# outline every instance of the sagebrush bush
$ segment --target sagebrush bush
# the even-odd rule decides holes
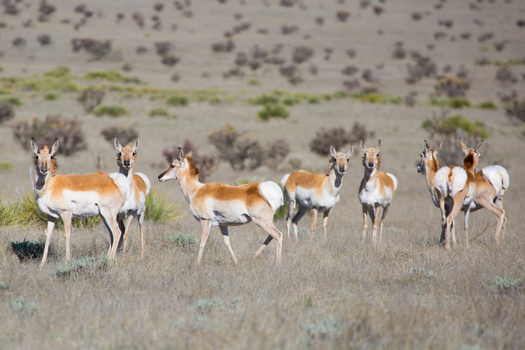
[[[105,89],[96,87],[89,87],[82,90],[77,100],[83,107],[86,112],[90,113],[97,107],[101,104],[105,95]]]
[[[274,141],[269,143],[268,142],[266,153],[266,164],[271,170],[276,171],[278,167],[284,160],[289,153],[291,148],[288,142],[284,139],[278,139]]]
[[[10,120],[14,118],[15,117],[15,113],[14,108],[11,103],[7,102],[4,102],[0,101],[0,124],[1,124]]]
[[[67,156],[73,155],[75,153],[87,149],[87,143],[82,128],[82,122],[76,118],[68,119],[58,114],[56,115],[49,115],[43,120],[37,117],[24,121],[20,121],[12,125],[12,130],[15,140],[26,150],[30,150],[30,139],[33,138],[41,144],[52,145],[56,138],[60,141],[60,146],[57,153]]]
[[[442,95],[453,98],[458,97],[463,97],[470,88],[470,81],[467,79],[458,77],[457,75],[448,75],[447,77],[439,78],[436,82],[434,86],[435,91],[437,95],[441,96]]]
[[[106,57],[111,53],[112,49],[111,40],[100,40],[92,38],[73,38],[71,42],[73,52],[77,52],[83,50],[91,55],[95,60],[99,60]]]
[[[443,110],[440,115],[434,116],[433,118],[425,120],[422,124],[422,128],[429,132],[431,143],[436,144],[443,142],[438,155],[443,162],[442,165],[463,164],[463,154],[460,150],[458,140],[459,136],[466,145],[476,145],[481,139],[485,139],[490,136],[486,125],[480,121],[471,121],[467,118],[461,115],[447,116],[449,111]]]
[[[355,144],[369,137],[374,137],[374,133],[367,131],[365,126],[355,121],[350,131],[347,131],[344,127],[339,127],[327,129],[323,128],[318,129],[314,138],[309,142],[310,150],[318,155],[325,156],[329,155],[330,151],[330,146],[334,146],[335,150],[340,150],[345,146],[351,144]]]
[[[196,167],[199,169],[199,173],[201,181],[205,182],[210,175],[217,170],[219,164],[219,160],[216,156],[212,155],[204,155],[200,153],[189,139],[185,139],[182,148],[187,155],[191,150],[193,153],[193,158],[195,162]],[[179,148],[176,144],[170,149],[165,149],[162,154],[169,163],[178,158],[179,154]]]
[[[252,135],[246,132],[238,132],[233,125],[228,123],[226,126],[219,130],[211,130],[208,134],[208,141],[215,146],[219,153],[219,158],[228,162],[233,169],[239,171],[248,168],[254,170],[263,164],[265,153],[258,140],[254,139]]]
[[[115,137],[123,144],[127,144],[135,140],[139,136],[137,131],[134,127],[126,125],[127,124],[122,125],[113,125],[107,126],[102,129],[101,134],[104,138],[107,141],[113,145]]]
[[[521,99],[517,97],[511,100],[506,109],[506,114],[511,117],[515,118],[522,122],[525,122],[525,97],[521,98]]]

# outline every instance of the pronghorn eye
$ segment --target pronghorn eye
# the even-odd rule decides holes
[[[121,157],[121,153],[120,152],[116,155],[119,157]]]

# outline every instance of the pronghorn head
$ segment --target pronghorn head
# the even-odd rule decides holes
[[[438,170],[438,166],[437,155],[440,148],[442,144],[442,142],[440,142],[436,149],[431,149],[429,146],[427,141],[425,139],[425,147],[421,154],[421,160],[417,168],[418,173],[424,172],[425,169],[428,168],[434,169],[436,171]]]
[[[54,156],[58,149],[59,145],[58,139],[55,139],[55,141],[51,148],[46,145],[40,150],[32,137],[30,144],[33,151],[36,157],[35,160],[35,164],[39,173],[44,176],[51,172],[53,174],[56,169],[57,165],[56,160]]]
[[[378,144],[376,148],[367,148],[363,139],[361,142],[361,147],[364,153],[363,158],[363,164],[365,168],[371,171],[372,171],[379,168],[380,164],[380,152],[382,144],[382,142],[379,138]]]
[[[348,167],[348,163],[350,158],[353,151],[353,146],[351,145],[347,153],[344,153],[336,151],[334,147],[330,145],[330,152],[331,156],[329,169],[334,168],[340,175],[344,175],[345,174]]]
[[[129,169],[133,167],[136,161],[137,154],[136,151],[139,145],[139,138],[137,137],[133,145],[134,146],[127,145],[123,148],[122,146],[116,137],[115,138],[114,143],[115,147],[118,151],[117,156],[117,165],[122,168]]]
[[[463,152],[465,156],[464,163],[464,167],[467,168],[476,168],[478,164],[479,160],[481,156],[480,150],[481,146],[484,141],[485,140],[481,140],[478,144],[475,149],[467,147],[462,141],[460,137],[459,139],[460,145]]]
[[[195,166],[193,158],[193,152],[191,151],[185,155],[183,149],[179,147],[179,154],[178,158],[174,159],[171,163],[169,168],[158,176],[158,181],[163,182],[170,180],[175,179],[179,180],[182,176],[186,174],[198,176],[199,170]]]

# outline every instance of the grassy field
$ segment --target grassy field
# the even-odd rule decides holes
[[[34,156],[13,138],[13,124],[57,114],[79,120],[88,148],[70,156],[58,155],[59,174],[117,170],[114,146],[100,135],[109,126],[132,128],[141,136],[136,169],[149,177],[154,191],[164,194],[177,208],[177,219],[166,223],[146,222],[146,253],[141,260],[138,225],[133,223],[127,255],[111,262],[104,258],[109,243],[105,226],[73,227],[71,241],[72,263],[65,265],[65,242],[61,225],[55,229],[48,264],[39,271],[39,258],[20,262],[11,243],[44,239],[44,225],[0,225],[0,349],[54,348],[65,349],[221,348],[294,349],[356,348],[461,349],[521,349],[525,343],[525,275],[523,122],[506,114],[513,101],[523,101],[525,88],[525,6],[518,1],[319,1],[258,1],[92,2],[48,1],[54,10],[27,0],[0,5],[0,101],[10,101],[16,117],[0,124],[0,204],[15,204],[32,192],[29,174]],[[209,141],[208,134],[229,123],[263,146],[284,138],[291,150],[275,170],[268,166],[237,171],[223,160],[207,180],[232,184],[252,178],[279,181],[283,175],[298,168],[324,173],[329,158],[310,152],[310,142],[321,128],[351,128],[356,121],[375,134],[366,140],[369,147],[383,140],[381,170],[394,173],[400,183],[384,225],[383,245],[372,246],[370,225],[366,243],[361,245],[362,216],[357,194],[363,171],[360,146],[356,143],[338,205],[331,211],[326,242],[319,227],[312,244],[309,240],[310,216],[306,215],[299,224],[299,241],[284,237],[281,265],[275,263],[275,242],[256,261],[253,254],[267,235],[254,224],[230,228],[230,236],[239,264],[235,267],[217,228],[213,228],[200,265],[196,265],[200,225],[194,220],[176,182],[158,183],[157,176],[169,166],[162,152],[190,140],[201,154],[219,159],[218,151]],[[447,251],[439,246],[440,212],[431,202],[424,178],[415,170],[426,138],[434,148],[438,138],[422,127],[423,122],[442,115],[460,115],[484,127],[487,134],[479,167],[500,163],[510,172],[511,184],[503,200],[508,222],[501,245],[494,244],[496,216],[483,209],[470,215],[470,248],[465,247],[462,212],[456,220],[459,246]],[[257,116],[264,106],[253,102],[274,96],[289,110],[289,117],[261,120]],[[437,95],[439,79],[451,75],[469,82],[463,96]],[[106,93],[98,109],[88,113],[78,100],[85,88],[101,89]],[[111,40],[109,51],[72,50],[73,39]],[[407,84],[419,56],[425,56],[425,68],[436,71]],[[275,226],[285,232],[285,220],[278,218]],[[50,44],[41,45],[43,34],[50,36]],[[240,63],[245,56],[255,69]]]

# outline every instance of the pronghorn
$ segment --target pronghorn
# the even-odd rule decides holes
[[[273,217],[275,212],[283,203],[283,196],[282,191],[276,183],[270,181],[262,182],[254,182],[238,186],[231,186],[219,183],[202,184],[198,179],[199,170],[195,166],[192,151],[185,155],[181,148],[178,159],[173,160],[169,168],[158,176],[159,181],[163,182],[173,179],[178,179],[183,194],[190,205],[191,214],[201,223],[201,235],[197,263],[200,263],[205,245],[212,225],[218,225],[235,264],[238,263],[230,243],[228,232],[228,226],[243,225],[253,220],[256,224],[270,235],[265,240],[254,256],[257,258],[265,247],[275,238],[276,242],[276,261],[280,261],[283,234],[273,225]]]
[[[468,218],[470,207],[476,191],[476,184],[474,180],[474,176],[469,172],[464,169],[471,167],[475,157],[466,157],[464,160],[464,167],[456,166],[455,165],[442,167],[435,174],[435,189],[441,194],[439,198],[439,205],[442,215],[442,232],[441,241],[444,245],[446,249],[450,248],[451,243],[456,246],[456,241],[454,225],[454,220],[460,210],[465,211],[465,218]],[[468,243],[468,232],[466,232]],[[437,168],[437,158],[436,163]]]
[[[283,176],[281,183],[287,203],[288,211],[286,220],[287,232],[287,236],[290,237],[290,222],[293,222],[293,231],[296,238],[298,238],[297,229],[297,225],[309,207],[311,210],[312,217],[311,236],[311,241],[313,241],[314,234],[316,227],[317,211],[324,212],[323,220],[324,238],[327,239],[327,232],[328,216],[331,209],[339,202],[340,198],[339,193],[341,189],[344,176],[348,167],[348,162],[354,148],[351,145],[347,153],[338,152],[330,145],[330,152],[331,156],[329,166],[329,175],[311,173],[301,170]],[[299,208],[297,214],[291,219],[297,204]]]
[[[107,256],[114,259],[121,233],[118,226],[116,218],[127,197],[128,189],[126,177],[117,173],[110,174],[102,172],[84,175],[55,175],[57,168],[57,164],[55,156],[60,143],[56,139],[51,148],[47,145],[40,149],[31,138],[31,147],[36,157],[35,164],[37,171],[34,189],[37,205],[42,212],[47,215],[48,220],[45,247],[41,267],[46,263],[51,236],[56,222],[59,217],[63,219],[66,243],[66,263],[70,258],[70,231],[72,218],[83,218],[100,215],[109,231],[110,237],[110,245]]]
[[[505,212],[503,208],[502,199],[503,195],[510,184],[510,180],[509,175],[505,168],[497,165],[485,167],[480,171],[475,172],[480,156],[479,149],[483,141],[479,142],[476,149],[469,148],[459,139],[461,148],[465,156],[464,167],[466,171],[472,175],[476,186],[475,189],[474,199],[465,210],[465,224],[466,245],[468,248],[468,222],[469,212],[485,208],[492,212],[498,216],[498,220],[496,229],[495,240],[499,245],[500,235],[503,237],[506,220]]]
[[[420,173],[424,171],[428,189],[429,189],[430,195],[433,202],[436,207],[441,208],[440,203],[445,200],[445,194],[436,188],[436,174],[439,170],[439,164],[437,159],[437,155],[441,147],[442,143],[440,142],[436,149],[431,149],[425,139],[425,148],[421,154],[421,160],[416,170]],[[442,215],[442,231],[440,241],[441,245],[445,243],[446,233],[446,218],[450,210],[446,204],[445,207],[445,216]],[[455,243],[454,225],[452,226],[452,238]],[[459,170],[459,172],[466,180],[466,174]]]
[[[116,137],[114,143],[115,147],[118,151],[116,160],[119,167],[119,172],[127,178],[130,186],[130,190],[128,198],[121,209],[118,220],[119,226],[123,232],[123,252],[126,253],[127,238],[133,217],[137,217],[141,234],[141,256],[144,257],[144,236],[145,232],[144,219],[146,207],[145,206],[146,197],[150,190],[151,186],[150,182],[146,175],[139,173],[133,174],[133,168],[136,162],[137,155],[136,151],[139,145],[139,138],[137,138],[132,146],[128,145],[123,148]],[[124,226],[122,217],[127,218]]]
[[[379,222],[379,211],[383,207],[380,222],[379,244],[381,244],[384,219],[388,211],[394,193],[397,188],[398,182],[395,176],[389,173],[385,173],[379,170],[381,157],[380,152],[382,144],[380,139],[376,148],[367,148],[364,140],[361,140],[361,147],[364,153],[363,157],[364,177],[360,185],[358,195],[362,208],[364,224],[363,223],[362,244],[365,240],[367,227],[367,215],[369,215],[373,225],[372,243],[376,244],[376,238],[377,226]]]

